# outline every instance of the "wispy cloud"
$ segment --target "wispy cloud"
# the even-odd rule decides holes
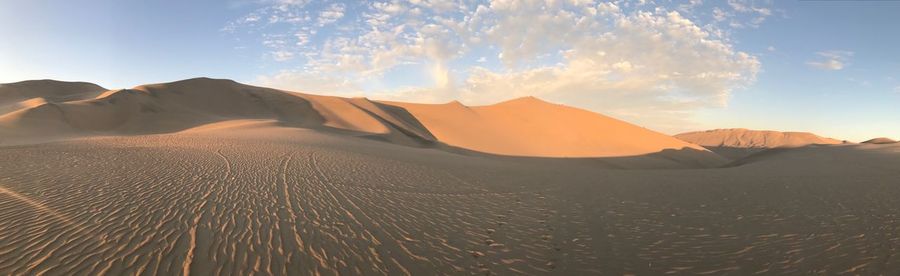
[[[840,70],[846,67],[850,58],[855,54],[853,52],[847,51],[832,50],[830,51],[825,51],[816,53],[818,60],[807,62],[807,64],[811,66],[819,69],[828,70]]]
[[[345,4],[336,3],[331,5],[327,8],[319,13],[318,22],[319,26],[323,26],[327,24],[333,23],[339,20],[344,17]]]
[[[290,60],[294,58],[294,53],[287,51],[276,51],[271,53],[273,59],[277,61],[285,61]]]
[[[712,17],[717,22],[727,22],[729,26],[738,29],[747,27],[754,28],[758,27],[770,17],[774,14],[770,6],[772,6],[772,1],[738,0],[727,0],[727,7],[714,7],[712,10]]]

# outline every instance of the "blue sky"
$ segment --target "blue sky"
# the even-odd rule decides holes
[[[483,0],[447,1],[416,0],[364,2],[352,1],[256,0],[208,1],[92,1],[0,0],[0,83],[43,78],[90,81],[111,89],[204,76],[233,79],[246,83],[314,93],[426,102],[458,100],[468,104],[485,104],[530,95],[603,113],[668,133],[711,128],[740,127],[756,129],[809,131],[836,138],[859,141],[878,136],[900,137],[900,37],[896,29],[900,26],[900,1],[698,1]]]

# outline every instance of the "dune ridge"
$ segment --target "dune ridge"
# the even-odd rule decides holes
[[[740,128],[733,129],[721,129],[684,133],[675,135],[675,137],[701,146],[720,147],[749,148],[762,148],[795,147],[816,144],[842,144],[843,142],[835,139],[822,137],[809,132],[786,132],[759,130],[752,130]]]
[[[861,142],[864,144],[891,144],[899,142],[897,141],[889,138],[883,137],[879,137],[881,138],[875,138]]]
[[[681,140],[702,146],[720,155],[733,160],[737,160],[768,149],[787,147],[799,147],[811,145],[827,145],[842,144],[845,142],[838,140],[819,136],[812,133],[804,132],[785,132],[761,130],[753,130],[741,128],[735,128],[731,129],[720,129],[683,133],[673,136]]]
[[[515,156],[556,157],[605,157],[634,156],[683,150],[688,155],[714,160],[718,157],[701,147],[606,116],[529,97],[490,105],[469,107],[457,102],[445,104],[421,104],[373,101],[365,98],[347,98],[296,93],[241,84],[230,80],[197,78],[167,83],[143,85],[128,89],[98,91],[99,86],[80,83],[77,90],[56,82],[44,81],[34,93],[26,87],[3,97],[19,99],[36,96],[52,99],[45,102],[33,100],[22,108],[0,116],[0,137],[8,141],[30,141],[34,137],[79,137],[99,135],[129,135],[171,133],[229,120],[270,119],[283,126],[342,131],[352,135],[369,137],[409,146],[426,146],[441,145],[484,153]],[[65,101],[55,100],[67,95]]]

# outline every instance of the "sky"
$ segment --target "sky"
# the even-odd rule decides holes
[[[824,136],[855,141],[884,136],[900,139],[900,20],[900,1],[634,0],[624,1],[560,0],[411,0],[369,1],[251,0],[138,1],[134,0],[0,0],[0,83],[37,79],[88,81],[112,89],[205,76],[232,79],[244,83],[310,93],[418,102],[441,103],[456,100],[472,105],[490,104],[522,96],[535,96],[545,100],[591,110],[669,134],[713,128],[741,128],[812,132]]]

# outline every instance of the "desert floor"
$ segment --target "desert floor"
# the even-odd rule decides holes
[[[331,132],[250,123],[236,128],[192,130],[173,134],[84,138],[52,143],[0,147],[0,274],[93,275],[157,274],[236,275],[264,274],[323,275],[540,274],[574,275],[749,274],[900,274],[900,145],[843,145],[769,151],[725,168],[650,170],[598,169],[590,159],[512,158],[456,154],[434,149],[409,147]]]

